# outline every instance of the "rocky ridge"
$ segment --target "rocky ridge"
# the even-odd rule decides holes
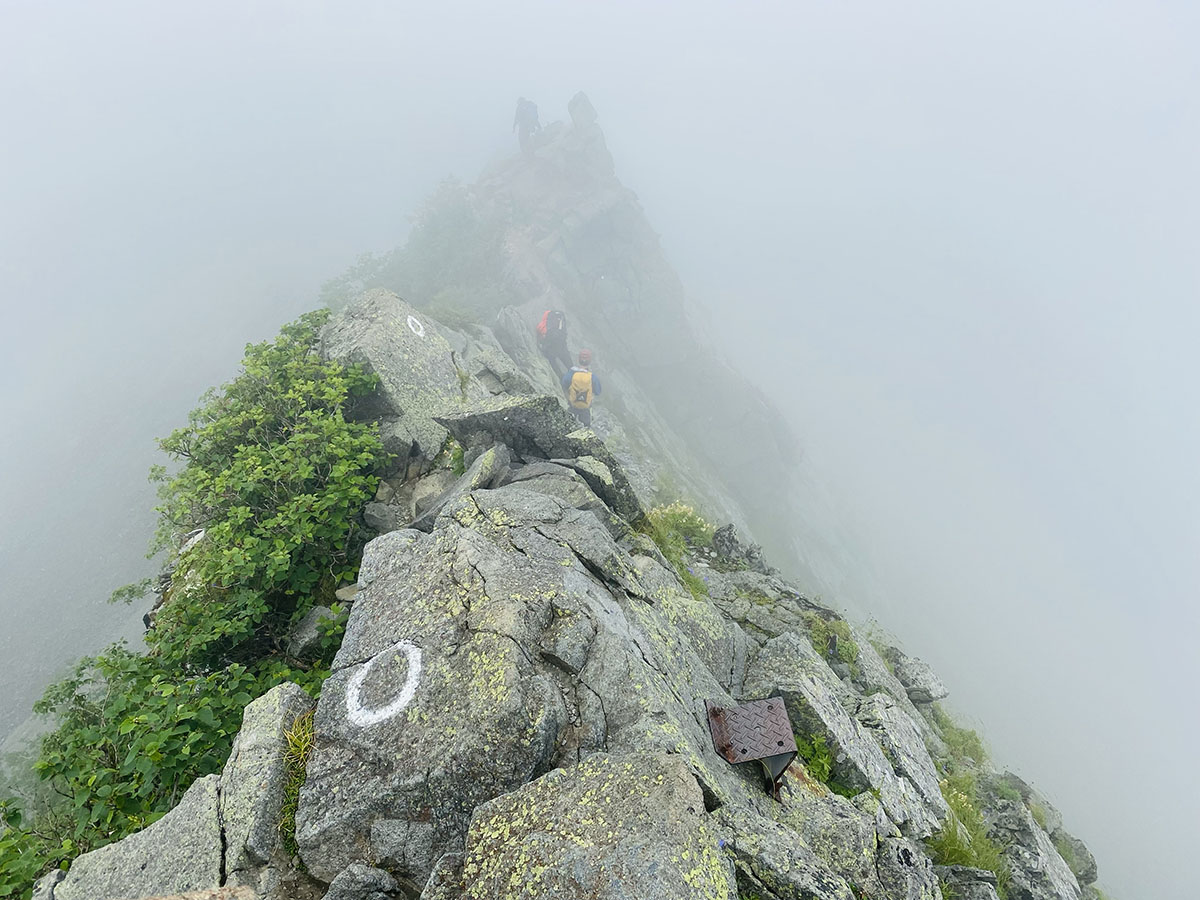
[[[328,357],[361,363],[379,376],[379,389],[366,410],[388,433],[398,460],[372,506],[380,534],[366,546],[343,643],[315,710],[313,745],[295,819],[295,859],[280,834],[286,733],[312,706],[300,688],[285,684],[251,704],[225,771],[194,783],[175,810],[137,835],[83,856],[39,885],[39,900],[117,900],[225,889],[225,896],[338,900],[533,898],[876,898],[997,897],[996,875],[962,866],[936,867],[925,840],[959,824],[946,801],[944,774],[969,768],[981,785],[982,815],[1009,868],[1008,897],[1023,900],[1077,900],[1095,877],[1094,862],[1040,795],[1020,779],[952,754],[932,702],[946,690],[925,664],[868,638],[779,573],[729,528],[709,547],[689,547],[690,584],[642,528],[648,504],[616,455],[533,384],[547,373],[523,376],[496,333],[480,325],[471,336],[447,328],[394,295],[375,290],[333,317],[322,338]],[[705,708],[781,696],[800,741],[825,750],[793,761],[777,802],[754,766],[730,766],[712,744]],[[461,366],[482,354],[454,351],[469,341],[493,354],[485,377]],[[450,470],[445,451],[452,439],[462,447],[462,472]],[[1075,871],[1058,850],[1070,839]]]

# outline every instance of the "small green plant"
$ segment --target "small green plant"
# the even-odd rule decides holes
[[[947,776],[939,785],[950,811],[942,829],[925,843],[937,865],[964,865],[991,871],[997,876],[997,892],[1002,900],[1006,900],[1010,876],[1009,867],[999,846],[988,836],[986,823],[980,810],[978,787],[975,777],[966,771]]]
[[[314,713],[310,711],[296,719],[291,728],[284,733],[287,746],[284,756],[286,775],[284,790],[284,800],[281,810],[279,830],[284,848],[290,856],[297,857],[299,851],[296,841],[296,826],[295,817],[298,806],[300,791],[306,779],[308,761],[314,741]]]
[[[1042,830],[1048,832],[1048,817],[1045,809],[1035,801],[1029,804],[1029,809],[1032,816],[1035,821]]]
[[[825,735],[817,735],[807,738],[797,734],[795,738],[799,756],[803,761],[806,769],[811,776],[822,783],[827,785],[831,778],[834,760],[833,756],[827,745]]]
[[[980,766],[988,760],[988,753],[980,735],[975,731],[958,725],[941,704],[934,703],[932,708],[934,719],[943,741],[947,746],[953,758],[958,760],[969,759]]]
[[[461,477],[465,472],[464,449],[452,436],[448,436],[434,462],[435,467],[447,468],[456,476]]]
[[[1023,802],[1022,798],[1018,790],[1008,782],[1003,780],[997,780],[994,784],[993,789],[999,798],[1018,804]]]
[[[665,558],[670,562],[689,591],[696,598],[707,596],[708,588],[703,579],[696,574],[689,562],[689,555],[698,549],[711,546],[715,527],[697,514],[693,507],[679,501],[668,505],[655,507],[647,513],[640,527],[643,532],[653,539]]]
[[[1052,837],[1052,843],[1059,854],[1066,863],[1073,873],[1081,870],[1082,866],[1074,848],[1071,843],[1064,839],[1061,834],[1056,832]]]
[[[837,659],[852,666],[857,666],[859,647],[852,637],[849,624],[843,619],[827,619],[812,612],[806,616],[810,641],[815,650],[823,657],[828,657],[831,637],[837,637]]]

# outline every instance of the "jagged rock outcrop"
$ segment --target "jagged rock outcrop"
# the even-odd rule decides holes
[[[954,823],[939,781],[956,766],[928,706],[946,691],[929,667],[893,648],[886,651],[895,674],[863,634],[778,572],[730,524],[704,553],[659,547],[646,533],[648,451],[661,450],[723,508],[763,502],[788,454],[755,393],[711,366],[700,387],[747,411],[748,422],[713,423],[691,398],[672,413],[691,420],[672,436],[652,399],[688,341],[655,343],[654,332],[686,323],[679,288],[631,194],[617,183],[593,107],[582,95],[572,101],[573,128],[549,129],[534,155],[484,179],[477,196],[518,209],[521,228],[508,236],[516,273],[537,305],[569,299],[590,339],[624,341],[621,415],[584,430],[565,412],[520,308],[503,309],[493,327],[446,328],[389,292],[372,290],[333,317],[322,336],[323,353],[377,373],[380,387],[351,413],[377,420],[396,461],[363,517],[379,534],[364,550],[356,589],[337,595],[351,607],[346,631],[313,717],[314,741],[296,815],[296,840],[306,877],[293,870],[279,836],[285,732],[313,706],[302,690],[285,684],[251,704],[224,773],[197,781],[177,809],[142,833],[78,859],[69,873],[45,882],[39,900],[106,900],[196,889],[252,888],[265,899],[343,900],[609,897],[790,900],[937,900],[945,883],[960,900],[992,900],[998,879],[964,867],[935,868],[923,840]],[[1080,887],[1051,838],[1072,847],[1058,817],[1043,830],[1031,814],[1036,792],[981,767],[986,824],[1011,866],[1013,900],[1077,900]],[[787,768],[779,798],[772,798],[755,763],[733,767],[712,743],[707,708],[781,696],[804,754]],[[296,656],[315,640],[315,620],[297,631]],[[714,473],[728,459],[738,460],[724,486]],[[734,442],[762,443],[761,460]],[[664,373],[637,357],[653,349]],[[1079,852],[1080,878],[1095,872]]]
[[[282,849],[279,826],[285,776],[286,733],[315,703],[295,684],[281,684],[246,707],[241,728],[223,772],[197,780],[174,809],[149,827],[118,842],[80,856],[65,875],[45,881],[40,889],[39,900],[126,900],[197,892],[203,898],[277,896],[291,863]]]

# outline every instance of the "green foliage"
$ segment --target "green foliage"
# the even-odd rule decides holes
[[[1057,832],[1052,838],[1052,843],[1059,854],[1066,863],[1073,873],[1080,871],[1082,866],[1073,846]]]
[[[454,438],[448,436],[434,462],[435,466],[451,469],[454,475],[461,477],[465,472],[464,449]]]
[[[1032,801],[1029,805],[1030,812],[1035,821],[1043,831],[1048,831],[1048,820],[1046,811],[1041,805]]]
[[[999,846],[989,838],[986,823],[980,810],[978,787],[974,776],[966,771],[947,776],[940,784],[942,793],[950,809],[945,827],[925,843],[937,865],[963,865],[992,871],[997,877],[997,892],[1002,900],[1006,899],[1010,876],[1010,870]]]
[[[934,703],[932,708],[934,719],[940,734],[955,760],[969,759],[980,766],[988,760],[988,753],[980,735],[976,731],[958,726],[941,704]]]
[[[655,507],[647,513],[640,527],[643,532],[653,539],[665,558],[670,562],[691,594],[698,598],[707,595],[708,589],[702,577],[696,575],[687,558],[694,550],[711,545],[716,528],[698,515],[692,507],[679,501],[668,505]]]
[[[169,810],[196,778],[221,770],[240,725],[245,704],[277,684],[292,680],[316,695],[344,633],[346,612],[334,603],[332,617],[321,622],[321,657],[313,664],[299,664],[284,655],[288,631],[313,605],[330,601],[338,585],[355,579],[364,537],[355,520],[377,485],[376,471],[385,456],[373,427],[347,420],[355,402],[373,388],[373,377],[319,358],[316,335],[329,312],[320,310],[285,327],[275,341],[247,347],[242,373],[218,392],[209,392],[186,426],[159,443],[182,467],[171,477],[159,466],[152,475],[162,482],[158,546],[166,546],[176,534],[204,527],[206,536],[181,555],[143,657],[118,645],[78,664],[70,676],[49,688],[34,711],[56,718],[57,729],[44,736],[35,770],[61,800],[29,823],[11,801],[4,801],[6,830],[0,838],[0,896],[26,896],[33,877],[79,853],[114,841],[152,822]]]
[[[206,536],[181,558],[174,584],[156,622],[151,642],[158,652],[183,664],[209,669],[233,661],[247,662],[274,650],[289,627],[314,604],[354,578],[365,534],[355,523],[357,515],[376,490],[383,447],[373,426],[347,421],[346,412],[375,386],[373,376],[320,359],[316,337],[329,312],[318,310],[285,327],[277,339],[247,348],[242,374],[219,393],[209,393],[186,425],[159,443],[164,451],[185,465],[172,478],[162,477],[158,544],[166,547],[174,535],[202,527]]]
[[[837,658],[841,661],[856,667],[859,654],[858,644],[852,638],[849,624],[843,619],[828,619],[811,612],[806,617],[810,642],[816,651],[823,657],[828,657],[831,637],[837,636]]]
[[[296,719],[291,728],[285,732],[287,747],[283,758],[286,774],[283,802],[279,827],[283,845],[290,856],[296,857],[299,852],[295,836],[296,826],[295,817],[298,806],[300,791],[306,779],[308,761],[314,741],[314,713],[310,712]]]
[[[113,604],[122,603],[129,604],[144,597],[151,589],[151,578],[146,578],[136,582],[125,585],[113,591],[108,598],[108,602]]]
[[[1024,802],[1019,791],[1010,783],[1002,779],[996,779],[992,784],[992,789],[998,798],[1020,805]]]
[[[809,739],[797,734],[795,738],[800,758],[802,759],[809,774],[822,783],[828,785],[832,774],[834,758],[832,753],[828,747],[824,735],[817,735]]]

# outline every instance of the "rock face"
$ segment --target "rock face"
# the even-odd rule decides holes
[[[376,290],[366,293],[358,302],[333,316],[322,332],[321,352],[325,357],[346,364],[357,364],[379,377],[378,386],[372,397],[356,411],[361,417],[379,419],[386,449],[403,460],[415,459],[430,462],[439,454],[447,432],[433,420],[435,415],[457,408],[465,401],[481,400],[488,395],[482,386],[457,367],[452,348],[433,319],[388,291]]]
[[[553,897],[565,900],[616,900],[634,896],[645,900],[736,899],[732,864],[722,851],[705,810],[700,787],[679,756],[649,753],[621,755],[594,754],[578,766],[556,769],[525,787],[479,806],[472,819],[463,864],[466,897],[476,900],[504,900],[513,896],[515,884],[522,895]]]
[[[300,718],[313,710],[315,703],[307,693],[295,684],[285,683],[272,689],[245,708],[242,726],[220,779],[220,805],[224,847],[224,873],[228,884],[252,886],[265,895],[277,887],[288,862],[282,850],[279,826],[286,773],[284,758],[288,746],[286,734]]]
[[[1080,900],[1081,891],[1075,876],[1057,851],[1048,835],[1037,825],[1028,809],[1022,804],[1010,801],[1000,801],[996,806],[990,834],[1003,848],[1012,873],[1009,895],[1017,900]]]
[[[351,607],[345,635],[315,709],[313,745],[295,819],[300,862],[289,860],[279,837],[286,734],[314,705],[294,684],[276,688],[249,706],[224,773],[197,781],[175,811],[137,835],[83,857],[39,886],[38,900],[113,900],[193,890],[252,890],[266,900],[471,900],[589,898],[816,900],[937,900],[943,883],[961,900],[995,900],[996,875],[962,867],[935,868],[922,840],[953,823],[939,780],[959,765],[924,714],[946,689],[926,665],[894,648],[887,650],[895,675],[864,635],[766,564],[735,510],[708,550],[660,548],[641,529],[663,458],[723,509],[773,500],[789,488],[777,476],[787,456],[761,398],[706,357],[701,364],[653,335],[682,321],[681,292],[632,196],[617,183],[593,106],[580,94],[571,103],[573,127],[550,129],[534,154],[478,188],[479,202],[510,203],[529,219],[505,236],[515,279],[537,307],[571,298],[582,333],[623,362],[605,382],[615,413],[599,410],[595,429],[581,429],[562,407],[555,378],[533,343],[527,309],[506,308],[492,325],[448,329],[386,291],[371,291],[332,318],[321,339],[327,357],[362,365],[380,377],[375,394],[351,413],[376,420],[396,461],[363,519],[380,534],[365,547],[356,588],[337,595]],[[1094,862],[1049,806],[1032,817],[1040,796],[1021,780],[980,768],[982,815],[1012,869],[1012,900],[1078,900],[1080,889],[1057,844],[1084,880],[1095,877]],[[706,708],[781,696],[804,756],[788,766],[778,800],[769,796],[756,763],[732,767],[713,745]],[[685,397],[673,414],[690,422],[672,435],[649,397],[671,385],[662,372],[683,363],[705,373],[699,388],[746,412],[746,421],[712,423],[704,402]],[[713,472],[728,458],[744,459],[746,443],[763,447],[758,471],[735,473],[728,492]],[[317,612],[296,634],[295,656],[311,652]],[[453,437],[465,469],[450,462]]]
[[[914,703],[929,703],[948,697],[948,692],[939,678],[927,664],[916,658],[907,655],[897,648],[888,647],[887,657],[893,665],[896,676],[906,689],[909,697]]]
[[[219,775],[211,775],[194,783],[174,809],[149,827],[123,840],[83,855],[74,861],[67,875],[53,890],[53,900],[129,900],[156,895],[177,894],[220,886],[222,871],[222,839],[218,802]]]

